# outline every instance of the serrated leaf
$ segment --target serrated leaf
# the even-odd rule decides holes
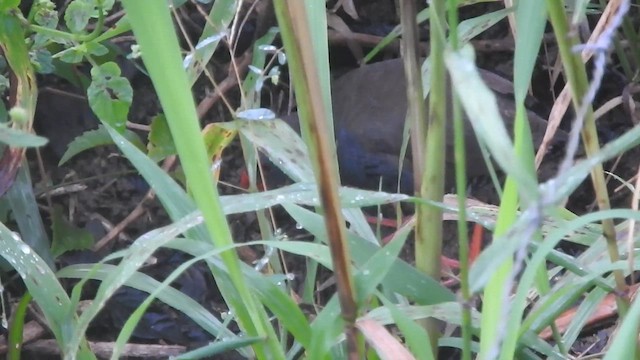
[[[166,119],[165,115],[157,115],[152,120],[150,128],[147,147],[149,157],[155,161],[160,161],[166,157],[177,153]]]
[[[113,144],[113,140],[104,126],[100,125],[97,129],[88,131],[77,137],[69,144],[67,149],[59,163],[59,167],[76,155],[84,151],[95,147]],[[123,136],[138,148],[143,150],[144,146],[137,134],[129,130],[125,130]]]
[[[92,109],[99,119],[109,124],[122,134],[125,129],[128,113],[132,100],[133,92],[130,84],[128,80],[121,76],[121,71],[117,64],[113,62],[108,62],[99,66],[93,67],[91,71],[92,82],[87,91],[89,103]]]
[[[93,246],[94,240],[92,234],[86,230],[78,228],[65,219],[62,213],[62,208],[59,206],[54,206],[52,220],[52,227],[53,233],[51,249],[52,255],[56,258],[66,252],[74,250],[84,250],[89,249]]]

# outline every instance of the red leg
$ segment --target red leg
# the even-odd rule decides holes
[[[481,251],[483,239],[484,229],[481,225],[475,223],[473,230],[470,247],[469,259],[472,264],[479,255]]]
[[[386,227],[397,228],[400,226],[396,220],[384,218],[380,218],[371,216],[365,216],[366,220],[371,224],[379,224]]]

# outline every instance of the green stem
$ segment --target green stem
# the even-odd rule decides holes
[[[572,51],[573,46],[578,43],[575,34],[569,31],[568,24],[562,3],[551,0],[547,0],[547,7],[558,45],[568,83],[571,87],[572,98],[575,109],[579,109],[589,86],[587,75],[580,54]],[[585,115],[584,125],[582,131],[582,139],[588,156],[596,154],[600,149],[592,107],[590,105]],[[603,168],[600,163],[592,169],[591,178],[596,195],[596,199],[600,210],[610,210],[610,204]],[[611,262],[617,262],[620,258],[616,237],[615,225],[611,219],[602,220],[603,235],[606,241],[609,255]],[[614,271],[613,273],[616,284],[616,290],[621,294],[625,293],[626,286],[623,271]],[[617,297],[616,300],[619,316],[624,318],[629,308],[629,300],[625,297]],[[638,358],[640,358],[640,351],[636,351]]]

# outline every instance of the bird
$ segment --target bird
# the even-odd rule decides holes
[[[371,64],[349,71],[332,82],[331,93],[338,165],[342,185],[364,189],[413,194],[414,188],[410,146],[406,150],[406,157],[401,160],[406,115],[408,106],[403,59],[392,59]],[[499,110],[508,131],[512,132],[516,109],[514,100],[513,85],[509,80],[491,71],[479,69],[480,75],[487,86],[494,92]],[[474,133],[469,123],[465,121],[466,171],[468,180],[488,175],[488,169]],[[453,140],[451,121],[447,121],[447,132],[445,166],[442,170],[445,180],[445,191],[453,190],[455,182],[454,171]],[[527,110],[533,143],[536,148],[541,144],[548,122],[533,111]],[[271,189],[285,183],[287,178],[276,166],[262,166],[265,187]],[[300,134],[300,122],[296,112],[279,117]],[[472,260],[479,252],[481,235],[474,236]],[[443,257],[443,264],[453,268],[457,266],[457,261]],[[556,134],[556,144],[566,139],[566,134],[560,131]],[[450,95],[448,101],[448,116],[452,113]],[[247,188],[248,183],[245,171],[243,188]]]
[[[403,59],[393,59],[370,64],[350,71],[333,81],[331,91],[338,164],[340,171],[341,183],[346,186],[364,189],[413,194],[414,187],[411,160],[411,149],[407,146],[406,157],[400,161],[403,143],[404,125],[408,106]],[[499,108],[508,130],[512,132],[515,113],[515,104],[513,98],[513,84],[505,78],[491,71],[479,69],[481,77],[490,89],[495,93]],[[465,127],[467,177],[471,179],[487,175],[488,170],[471,126],[467,123]],[[448,191],[454,188],[454,172],[446,170],[454,168],[452,128],[448,126],[446,143],[445,190]],[[528,116],[534,144],[536,148],[540,145],[548,122],[534,112],[528,110]],[[270,166],[264,179],[271,188],[283,182],[284,174]],[[299,133],[300,129],[299,119],[296,113],[280,117]],[[560,133],[555,137],[559,140],[564,138],[566,134]]]

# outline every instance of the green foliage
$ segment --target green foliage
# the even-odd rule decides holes
[[[59,206],[54,206],[52,217],[52,230],[53,234],[51,248],[52,255],[57,258],[58,257],[66,252],[76,250],[88,250],[93,246],[94,242],[93,235],[86,230],[78,228],[66,220],[63,215],[63,209]]]
[[[150,132],[149,132],[147,148],[149,157],[157,161],[161,160],[168,156],[176,154],[176,150],[166,119],[163,115],[158,115],[152,119]]]
[[[128,80],[121,76],[120,68],[112,61],[91,69],[92,82],[87,91],[89,103],[95,114],[121,133],[125,130],[129,110],[132,100],[133,92]]]
[[[14,147],[40,147],[46,145],[48,141],[47,139],[22,130],[13,128],[3,123],[0,123],[0,143],[2,143]],[[24,116],[20,115],[16,116],[17,112],[23,113],[23,111],[15,111],[18,109],[12,108],[9,113],[13,122],[21,122],[28,121]]]
[[[84,151],[100,146],[113,144],[113,140],[104,126],[99,126],[98,129],[88,131],[77,137],[69,144],[67,149],[60,160],[59,165],[62,165],[75,156]],[[125,129],[123,136],[138,147],[143,150],[144,146],[139,137],[132,131]]]

